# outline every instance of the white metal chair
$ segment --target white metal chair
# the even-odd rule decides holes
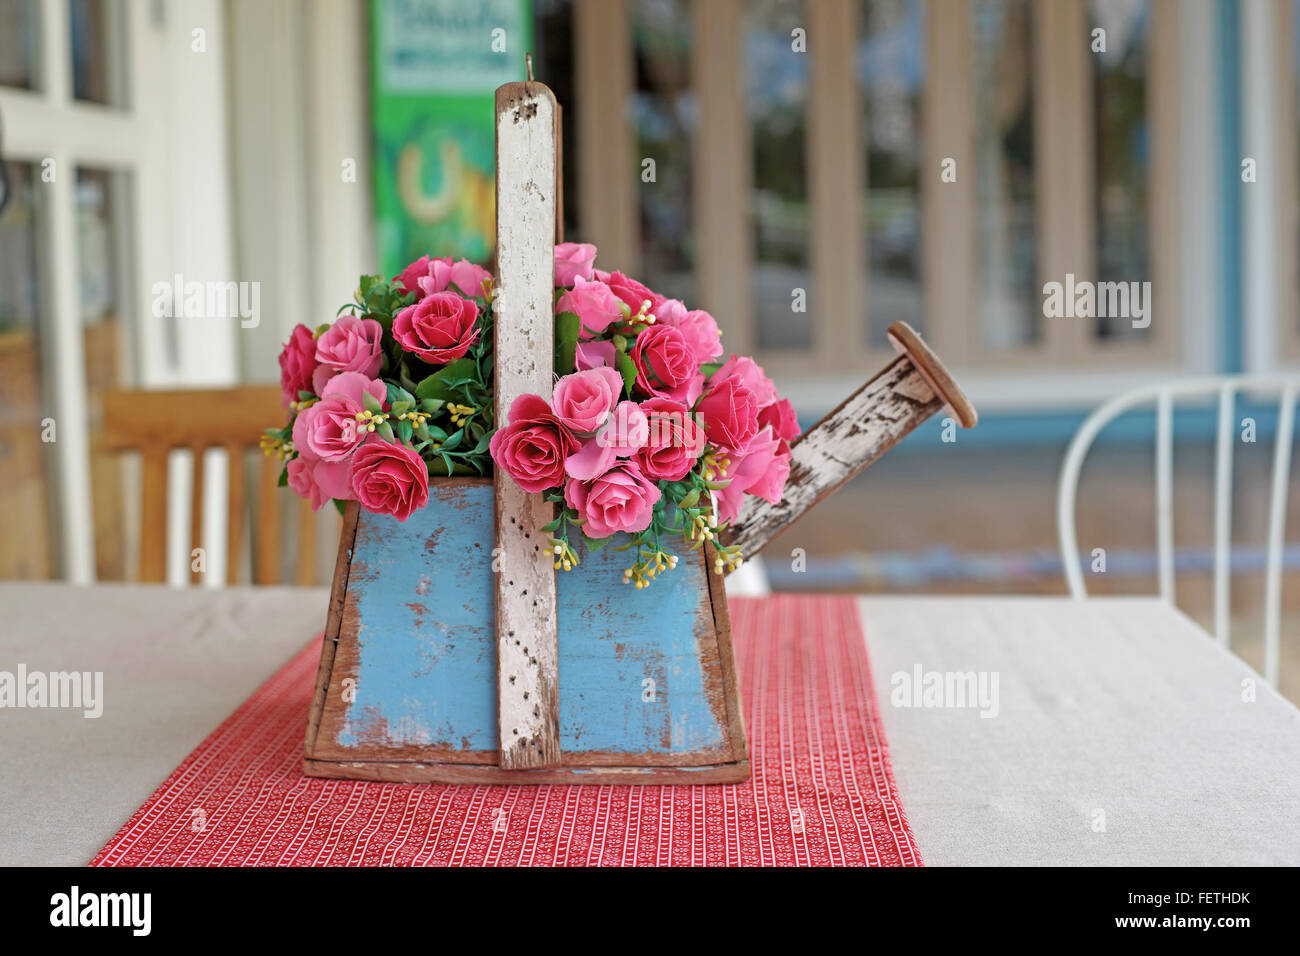
[[[1274,452],[1268,531],[1264,620],[1264,677],[1275,688],[1278,684],[1282,555],[1296,398],[1300,377],[1243,375],[1185,380],[1135,390],[1105,402],[1084,421],[1072,440],[1063,462],[1058,491],[1058,528],[1063,566],[1071,596],[1080,599],[1087,596],[1077,543],[1075,512],[1077,485],[1082,463],[1097,434],[1118,416],[1138,406],[1154,402],[1156,410],[1156,455],[1157,561],[1160,598],[1174,604],[1174,566],[1172,476],[1173,408],[1175,398],[1218,397],[1215,468],[1213,609],[1215,637],[1224,646],[1229,647],[1232,468],[1235,433],[1234,410],[1237,393],[1247,393],[1253,397],[1278,393],[1278,418]]]

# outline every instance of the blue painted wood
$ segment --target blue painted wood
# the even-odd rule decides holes
[[[428,506],[403,523],[382,515],[360,514],[349,579],[345,619],[355,621],[357,658],[333,678],[356,677],[356,698],[348,702],[333,737],[338,747],[368,752],[377,747],[441,747],[460,752],[496,751],[496,633],[493,618],[493,499],[491,482],[434,483]],[[721,686],[706,569],[696,553],[684,555],[678,567],[641,592],[622,582],[622,570],[632,559],[612,546],[585,556],[575,570],[557,573],[561,744],[564,754],[649,754],[718,756],[725,748],[726,706]]]

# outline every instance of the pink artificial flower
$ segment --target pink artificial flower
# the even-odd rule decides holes
[[[445,291],[429,294],[415,303],[400,310],[393,319],[392,330],[394,338],[405,350],[418,356],[430,365],[444,365],[465,355],[478,338],[481,330],[477,327],[478,309],[474,302],[454,292]]]
[[[337,396],[345,396],[364,408],[364,393],[368,393],[383,406],[387,403],[387,388],[383,381],[368,378],[360,373],[352,372],[343,372],[330,379],[320,394],[320,398],[331,398]]]
[[[382,344],[383,328],[376,320],[359,318],[353,315],[344,315],[336,320],[316,341],[315,357],[320,366],[313,375],[313,383],[316,394],[322,394],[325,382],[337,372],[358,372],[373,379],[379,371],[382,360]]]
[[[639,314],[646,301],[650,302],[649,311],[657,316],[659,308],[668,300],[638,281],[620,272],[603,272],[597,269],[594,273],[597,279],[605,283],[621,301],[625,303],[633,315]]]
[[[467,297],[484,295],[483,282],[491,280],[491,274],[485,269],[464,259],[454,261],[449,257],[432,258],[426,255],[407,266],[394,280],[407,292],[417,292],[417,300],[427,295],[444,291],[454,287]]]
[[[494,433],[490,441],[490,451],[495,464],[501,468],[525,491],[536,492],[559,486],[564,482],[565,460],[579,449],[579,442],[570,429],[559,420],[545,400],[535,394],[523,394],[514,400],[509,411],[509,422]]]
[[[623,386],[622,376],[612,368],[605,367],[575,372],[561,378],[554,388],[551,404],[558,419],[574,432],[580,434],[593,434],[603,425],[616,404]]]
[[[297,494],[310,502],[313,511],[319,511],[322,506],[332,499],[343,500],[353,500],[355,496],[352,489],[352,459],[335,462],[325,461],[301,454],[288,462],[288,486]]]
[[[420,456],[409,446],[381,441],[370,441],[358,449],[352,460],[352,485],[355,496],[362,506],[374,513],[391,515],[403,522],[416,510],[427,504],[429,494],[427,468]]]
[[[658,487],[643,475],[633,459],[623,459],[614,461],[606,471],[589,481],[572,480],[566,483],[564,490],[566,503],[586,520],[583,530],[587,537],[595,539],[607,537],[617,532],[635,533],[646,529],[652,520],[653,508],[661,496]]]
[[[761,367],[752,358],[733,355],[710,377],[710,385],[718,383],[725,379],[735,378],[753,394],[759,409],[764,408],[777,400],[777,392],[774,384]]]
[[[347,459],[366,436],[356,416],[363,410],[361,405],[344,396],[338,395],[320,400],[298,414],[293,425],[293,444],[300,454],[313,459],[335,462]]]
[[[593,273],[593,265],[597,252],[596,246],[590,244],[565,242],[554,246],[554,286],[559,287],[567,287],[573,285],[575,277],[579,276],[586,280],[591,280]]]
[[[288,408],[291,402],[299,401],[299,391],[314,392],[312,377],[317,366],[316,355],[316,342],[312,330],[302,324],[297,324],[294,328],[279,357],[281,373],[282,406]]]
[[[637,370],[636,385],[649,395],[670,398],[692,406],[701,393],[704,381],[694,350],[680,331],[669,326],[653,325],[641,332],[633,345],[630,356]]]
[[[729,483],[717,493],[719,517],[724,521],[736,520],[745,493],[755,495],[775,504],[780,501],[790,468],[790,455],[787,444],[774,435],[770,427],[765,426],[754,437],[745,450],[732,460],[724,477],[730,479]]]
[[[616,349],[611,341],[603,340],[579,341],[576,346],[575,367],[579,371],[606,367],[615,368],[616,358]]]
[[[759,427],[771,426],[775,434],[784,441],[789,442],[798,437],[801,431],[794,408],[788,399],[778,399],[760,410],[758,416]]]
[[[710,362],[722,355],[721,332],[715,320],[708,312],[701,310],[687,310],[679,300],[667,300],[655,313],[658,323],[678,329],[692,348],[698,364]]]
[[[685,477],[703,452],[706,441],[705,431],[691,418],[687,406],[669,399],[656,397],[642,402],[640,408],[648,417],[647,442],[637,451],[637,460],[644,474],[653,479],[680,480]]]
[[[649,424],[647,416],[635,402],[625,401],[620,403],[599,431],[593,436],[584,441],[579,451],[566,460],[565,469],[570,478],[588,481],[607,470],[616,458],[629,458],[647,443],[649,435]]]
[[[725,378],[718,382],[716,374],[710,381],[710,387],[696,407],[709,441],[715,445],[735,451],[746,449],[758,430],[758,404],[752,392],[736,378]]]
[[[609,287],[598,281],[585,279],[580,275],[574,277],[573,288],[565,292],[556,303],[555,313],[572,312],[578,316],[584,333],[589,336],[604,332],[610,325],[623,320],[623,314],[619,306],[619,301]]]

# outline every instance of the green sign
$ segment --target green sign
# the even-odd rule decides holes
[[[531,0],[370,0],[371,33],[374,205],[381,269],[390,276],[421,255],[448,255],[485,263],[492,253],[495,234],[494,171],[494,90],[503,83],[524,79],[524,57],[532,42]]]

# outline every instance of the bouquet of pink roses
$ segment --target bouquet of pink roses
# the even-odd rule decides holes
[[[335,323],[313,330],[298,325],[280,357],[287,425],[269,430],[263,444],[287,461],[282,481],[319,508],[328,500],[356,500],[366,509],[404,519],[428,501],[428,477],[490,473],[494,464],[526,491],[540,493],[557,505],[557,518],[547,527],[555,567],[569,570],[580,561],[577,545],[599,550],[619,534],[629,536],[614,547],[635,552],[623,578],[641,588],[678,561],[664,540],[680,534],[692,549],[714,540],[717,572],[742,563],[738,548],[717,543],[717,532],[737,516],[745,493],[779,502],[789,471],[789,443],[800,433],[793,409],[752,359],[733,356],[723,362],[719,327],[710,315],[659,295],[622,273],[595,270],[595,246],[565,242],[555,249],[555,386],[550,396],[522,395],[511,406],[506,424],[494,429],[492,398],[492,277],[469,262],[422,257],[391,280],[364,276],[355,300]]]

